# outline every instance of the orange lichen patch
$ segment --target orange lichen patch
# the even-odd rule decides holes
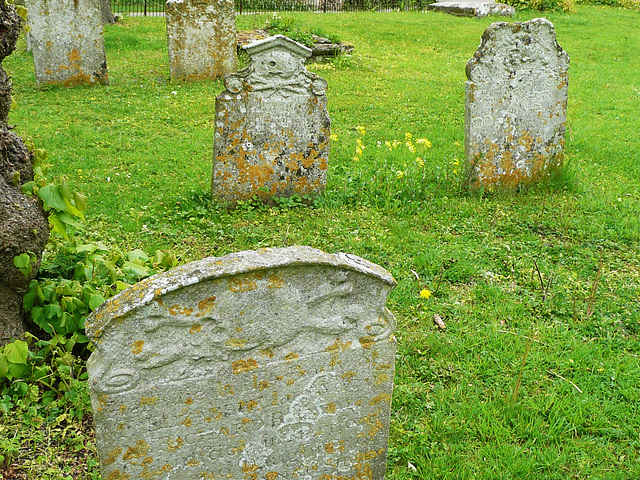
[[[360,419],[360,422],[365,424],[365,425],[369,426],[369,431],[366,433],[359,433],[358,435],[359,437],[368,436],[371,438],[375,436],[378,432],[382,431],[384,427],[382,423],[378,417],[378,413],[374,412]]]
[[[189,316],[193,313],[193,308],[181,307],[178,305],[174,305],[169,308],[169,313],[174,316],[178,315],[182,315]]]
[[[109,476],[106,480],[129,480],[131,479],[131,475],[126,474],[122,472],[119,470],[114,470]]]
[[[134,342],[131,346],[131,350],[133,354],[137,354],[141,353],[145,342],[142,340],[141,340]]]
[[[119,423],[117,427],[116,427],[118,431],[121,431],[125,429],[125,424],[123,423]]]
[[[114,463],[122,452],[122,447],[116,447],[116,448],[112,450],[108,453],[107,458],[103,461],[103,465],[107,466]]]
[[[374,385],[380,385],[384,383],[389,380],[389,375],[380,373],[378,373],[374,382]]]
[[[191,459],[186,462],[187,467],[188,466],[192,466],[190,467],[196,466],[200,464],[200,461],[196,459]]]
[[[285,285],[285,281],[283,277],[279,275],[275,274],[270,274],[268,277],[268,283],[267,287],[270,289],[274,289],[275,288],[279,289],[283,287]]]
[[[151,464],[153,462],[153,458],[151,457],[147,457],[142,460],[141,465],[145,466]]]
[[[288,361],[293,360],[299,358],[299,355],[294,352],[291,352],[285,356],[284,359]]]
[[[257,471],[259,467],[257,465],[253,464],[251,465],[244,463],[242,467],[242,471],[245,475],[245,480],[255,480],[257,479],[257,475],[256,471]]]
[[[267,473],[266,474],[265,476],[266,480],[276,480],[278,477],[278,472],[272,471]]]
[[[162,476],[162,474],[172,471],[172,467],[167,463],[161,468],[153,470],[149,469],[148,465],[143,465],[143,471],[139,474],[138,478],[147,479],[151,480],[156,479]]]
[[[370,349],[373,345],[374,341],[373,337],[369,336],[367,336],[359,339],[359,341],[362,347],[366,349]]]
[[[374,405],[380,402],[388,402],[391,398],[389,394],[385,393],[381,393],[381,394],[371,399],[369,402],[370,405]]]
[[[202,326],[199,324],[195,324],[190,328],[189,332],[190,334],[194,334],[198,333],[202,330]]]
[[[247,339],[239,339],[231,338],[225,342],[225,345],[231,348],[240,348],[244,347],[247,343]]]
[[[182,423],[182,425],[187,426],[187,427],[192,425],[192,422],[190,417],[187,417]]]
[[[229,281],[229,288],[233,293],[246,292],[251,291],[256,289],[257,285],[255,281],[248,277],[230,277],[228,281]]]
[[[140,400],[140,406],[148,405],[152,405],[158,401],[158,397],[142,397]]]
[[[246,359],[248,360],[241,359],[237,361],[232,363],[233,373],[238,374],[250,371],[259,367],[259,366],[256,360],[252,358]]]
[[[126,404],[125,406],[124,404],[120,406],[119,409],[122,413],[123,412],[128,408]]]
[[[136,446],[132,446],[128,448],[126,452],[123,456],[123,460],[129,460],[135,458],[142,458],[146,456],[149,450],[149,446],[147,444],[144,440],[137,440]]]
[[[350,348],[352,342],[347,341],[343,343],[338,337],[332,345],[328,346],[325,350],[330,353],[335,354],[346,351]]]
[[[169,451],[174,451],[182,447],[184,443],[183,439],[180,437],[178,437],[175,442],[175,444],[172,443],[171,438],[167,439],[168,444],[167,449]]]
[[[354,377],[357,376],[357,373],[352,371],[349,371],[342,374],[341,378],[348,380],[350,380]]]
[[[193,399],[190,397],[184,402],[188,405],[192,405],[193,403]]]
[[[337,409],[337,408],[334,402],[329,402],[325,407],[325,412],[328,414],[332,414],[336,413]]]
[[[198,309],[203,312],[209,312],[214,306],[216,298],[215,296],[212,296],[198,302]]]
[[[248,424],[251,423],[251,419],[247,418],[244,418],[240,421],[244,424]]]
[[[292,385],[296,382],[292,379],[290,379],[286,381],[286,385]]]
[[[271,383],[265,380],[261,380],[258,385],[258,389],[261,391],[266,389],[270,387]]]
[[[331,454],[335,453],[335,447],[333,443],[331,442],[324,445],[324,449],[326,453]]]

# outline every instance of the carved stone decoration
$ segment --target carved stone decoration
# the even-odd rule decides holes
[[[37,85],[58,84],[66,86],[104,84],[108,84],[108,77],[102,25],[100,0],[24,0],[28,11],[28,22],[31,28],[29,35],[34,60]]]
[[[86,331],[96,348],[87,364],[102,478],[162,478],[170,479],[225,478],[290,479],[351,478],[384,479],[396,344],[393,332],[397,323],[386,307],[386,297],[396,282],[386,270],[351,254],[327,254],[307,246],[249,251],[193,262],[145,280],[105,302],[86,322]]]
[[[482,37],[481,45],[467,65],[465,125],[466,131],[465,147],[470,187],[476,189],[502,187],[510,189],[532,184],[560,170],[563,165],[567,106],[569,56],[558,44],[553,24],[545,19],[535,19],[525,23],[494,23],[487,28]]]
[[[304,62],[312,54],[310,49],[282,35],[278,35],[244,46],[251,58],[249,66],[242,71],[225,77],[225,90],[216,98],[216,117],[212,187],[212,197],[225,203],[257,197],[266,200],[279,197],[315,195],[323,191],[326,185],[330,136],[330,120],[327,110],[326,81],[305,69]]]
[[[196,80],[221,78],[235,71],[237,66],[236,32],[234,0],[167,0],[166,5],[167,39],[171,80]]]

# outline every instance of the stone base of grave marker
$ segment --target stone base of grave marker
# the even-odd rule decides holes
[[[25,5],[28,11],[28,22],[30,26],[29,38],[34,60],[37,84],[60,84],[66,86],[73,86],[83,84],[108,84],[108,78],[99,0],[25,0]]]
[[[171,80],[196,80],[221,78],[236,71],[237,63],[236,32],[234,4],[233,0],[167,0],[166,5],[167,39]]]
[[[483,0],[461,0],[459,1],[444,1],[431,4],[427,6],[427,11],[438,11],[458,16],[482,18],[492,15],[497,16],[512,16],[516,13],[514,7],[506,4]]]
[[[212,186],[212,198],[229,203],[256,197],[270,202],[274,197],[311,196],[322,192],[326,185],[330,136],[330,120],[327,110],[326,81],[305,69],[304,62],[311,54],[311,50],[282,35],[277,35],[243,47],[252,58],[246,70],[225,77],[225,90],[216,98],[216,116]]]
[[[545,19],[535,19],[525,23],[494,23],[487,28],[482,37],[481,45],[467,65],[465,125],[466,131],[465,147],[470,187],[474,189],[517,188],[534,183],[560,170],[563,164],[567,101],[569,57],[557,43],[553,25]]]
[[[384,304],[396,281],[383,268],[350,254],[327,254],[305,246],[245,252],[193,262],[145,280],[105,302],[86,322],[87,335],[97,347],[87,363],[98,449],[103,479],[147,478],[186,479],[384,479],[396,345],[393,335],[395,320]]]

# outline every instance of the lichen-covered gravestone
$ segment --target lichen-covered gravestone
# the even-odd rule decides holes
[[[166,5],[167,38],[171,79],[176,80],[195,80],[220,78],[235,71],[237,64],[235,12],[233,0],[167,0]]]
[[[257,197],[267,201],[274,197],[311,196],[322,192],[326,185],[330,135],[330,120],[327,110],[326,81],[305,69],[304,62],[311,54],[311,50],[282,35],[278,35],[244,46],[251,58],[249,66],[240,72],[225,77],[225,90],[216,98],[216,116],[212,189],[212,197],[225,203]]]
[[[525,23],[494,23],[484,32],[480,46],[466,68],[466,140],[465,145],[470,187],[475,189],[516,188],[534,183],[561,169],[563,163],[566,121],[569,57],[557,42],[553,25],[545,19],[535,19]]]
[[[190,263],[143,281],[107,301],[87,319],[86,330],[96,349],[87,363],[99,455],[103,479],[305,479],[384,479],[396,344],[393,334],[395,320],[384,304],[395,282],[386,269],[349,254],[327,254],[307,246],[249,251]]]
[[[28,22],[31,28],[29,33],[38,85],[49,84],[61,84],[65,86],[73,86],[83,84],[108,84],[108,78],[99,0],[24,0],[28,11]]]

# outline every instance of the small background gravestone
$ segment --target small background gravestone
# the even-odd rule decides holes
[[[326,185],[330,137],[330,120],[327,110],[326,81],[305,69],[304,62],[311,54],[311,50],[282,35],[278,35],[244,46],[251,58],[249,66],[240,72],[225,77],[225,90],[216,98],[216,116],[212,189],[213,198],[226,202],[249,199],[256,196],[264,200],[279,197],[315,195],[323,191]]]
[[[110,299],[87,319],[86,330],[96,349],[87,363],[102,479],[146,478],[207,479],[322,479],[355,478],[383,480],[385,469],[396,344],[393,334],[395,320],[384,304],[395,282],[389,273],[378,266],[349,254],[327,254],[308,246],[250,251],[194,262],[145,280]]]
[[[569,57],[557,43],[553,25],[545,19],[535,19],[525,23],[494,23],[487,28],[482,37],[481,45],[467,65],[465,126],[466,130],[465,148],[469,171],[469,183],[472,188],[499,187],[513,188],[536,182],[561,168],[563,162],[566,119]]]
[[[34,60],[37,84],[61,84],[65,86],[71,86],[83,84],[108,84],[108,78],[99,0],[24,0],[28,13],[28,22],[31,28],[29,34]]]
[[[455,0],[453,1],[446,0],[427,5],[427,10],[432,11],[438,11],[458,16],[482,18],[490,15],[503,16],[513,16],[515,13],[515,8],[507,4],[495,2],[491,0]]]
[[[237,62],[235,12],[233,0],[167,0],[166,7],[167,37],[171,80],[195,80],[219,78],[236,71]]]

